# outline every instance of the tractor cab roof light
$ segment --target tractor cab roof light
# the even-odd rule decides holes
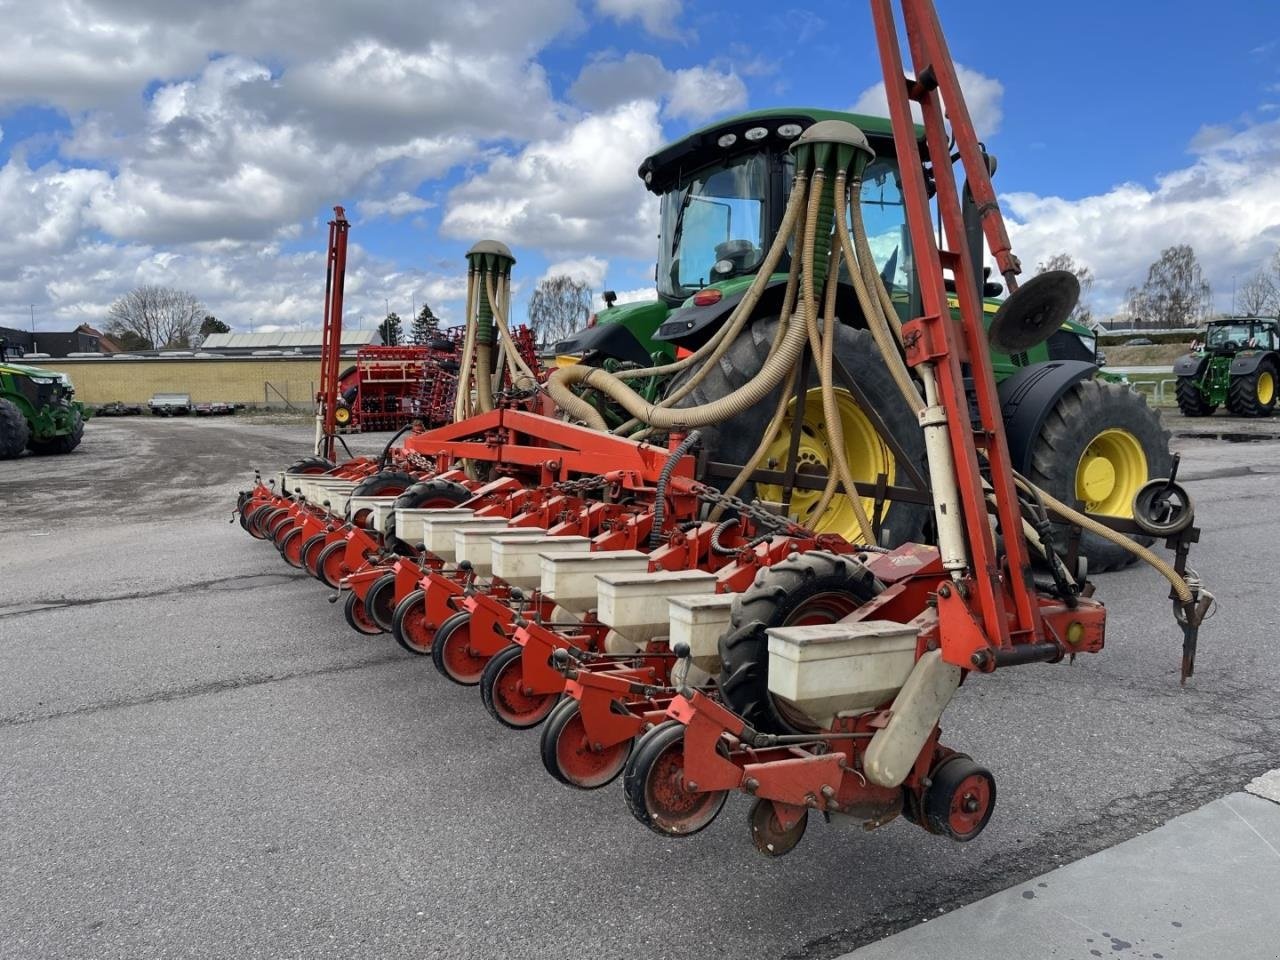
[[[722,148],[728,148],[734,145],[737,141],[737,135],[732,133],[727,133],[720,136],[717,141],[717,145]]]
[[[744,136],[746,140],[753,142],[762,140],[768,136],[768,130],[764,127],[753,127],[744,132]]]
[[[794,123],[782,124],[776,129],[779,136],[787,139],[791,139],[798,136],[802,131],[801,125]]]

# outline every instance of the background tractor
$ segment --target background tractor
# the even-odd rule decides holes
[[[889,120],[826,110],[780,108],[744,114],[692,133],[643,160],[638,175],[661,202],[656,301],[616,305],[606,293],[607,308],[592,317],[586,329],[555,345],[561,363],[583,362],[614,372],[664,363],[707,342],[746,295],[781,225],[794,170],[791,145],[809,126],[828,119],[852,122],[865,132],[876,155],[864,174],[860,203],[871,254],[900,320],[920,316],[920,295]],[[1014,468],[1059,499],[1099,515],[1133,518],[1133,496],[1149,479],[1169,474],[1168,433],[1140,393],[1100,376],[1096,337],[1086,327],[1066,322],[1045,340],[1033,335],[991,353]],[[836,377],[843,381],[837,405],[847,460],[859,483],[920,488],[924,464],[916,419],[899,398],[869,335],[846,269],[841,266],[836,308],[843,322],[836,348]],[[759,465],[779,482],[745,484],[739,495],[776,502],[798,474],[826,475],[833,462],[815,370],[805,373],[806,391],[790,404],[785,423]],[[698,405],[731,392],[756,375],[770,348],[794,250],[788,250],[753,310],[751,322],[716,367],[674,405]],[[709,479],[724,487],[753,452],[778,401],[778,391],[731,419],[701,432]],[[852,507],[846,496],[823,497],[820,483],[796,492],[785,504],[788,514],[812,530],[853,535]],[[863,502],[893,544],[917,538],[930,519],[929,497]],[[963,194],[969,256],[980,279],[988,326],[997,312],[1002,286],[985,279],[980,215],[966,183]],[[1133,555],[1085,530],[1076,546],[1095,572],[1132,563]],[[688,383],[688,373],[635,385],[657,403]],[[626,415],[600,401],[608,426],[626,433]]]
[[[66,375],[27,365],[0,362],[0,459],[13,459],[29,447],[35,454],[62,454],[71,452],[82,440],[85,412],[82,404],[74,400],[74,388]]]
[[[1251,417],[1269,416],[1276,407],[1278,379],[1280,375],[1280,322],[1273,318],[1235,317],[1207,323],[1204,340],[1193,345],[1192,351],[1175,361],[1173,373],[1178,377],[1176,392],[1178,405],[1184,416],[1197,417],[1212,415],[1224,403],[1233,415]]]

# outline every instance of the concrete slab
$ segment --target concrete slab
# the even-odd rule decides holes
[[[1247,793],[1235,793],[1175,819],[1153,831],[846,955],[842,960],[996,960],[1033,957],[1090,958],[1118,956],[1159,960],[1208,960],[1280,958],[1280,806]]]
[[[1246,791],[1259,797],[1280,804],[1280,768],[1268,772],[1256,778],[1245,786]]]

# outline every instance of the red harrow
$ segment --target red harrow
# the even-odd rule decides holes
[[[967,229],[952,164],[922,159],[959,156],[978,206],[988,246],[1011,292],[991,326],[990,338],[1021,349],[1054,331],[1074,303],[1056,276],[1017,285],[1018,269],[930,0],[901,0],[916,79],[907,80],[890,0],[872,0],[921,301],[918,315],[903,324],[865,251],[856,187],[871,151],[857,127],[833,120],[813,125],[796,140],[791,225],[769,252],[773,265],[788,242],[796,252],[773,342],[758,376],[718,402],[694,406],[649,402],[601,368],[562,367],[540,387],[506,329],[511,254],[501,244],[479,243],[470,253],[468,327],[462,354],[476,381],[458,393],[454,423],[410,436],[379,459],[307,460],[240,496],[239,522],[345,597],[346,620],[361,634],[388,633],[454,683],[478,686],[487,712],[511,729],[542,726],[543,765],[562,784],[592,790],[623,775],[625,799],[638,821],[669,837],[704,829],[735,790],[752,796],[751,836],[762,853],[779,856],[797,845],[811,811],[850,816],[872,829],[899,817],[961,842],[978,836],[993,812],[996,790],[991,772],[941,743],[940,718],[962,682],[974,674],[1099,652],[1104,646],[1106,613],[1081,567],[1059,559],[1051,517],[1120,541],[1166,576],[1183,641],[1183,679],[1192,673],[1199,624],[1214,601],[1185,565],[1197,536],[1189,498],[1172,478],[1149,483],[1135,499],[1135,520],[1101,524],[1046,495],[1012,470],[986,344],[978,279],[971,259],[939,245],[929,198],[935,194],[943,242],[959,250]],[[896,491],[853,483],[846,464],[835,463],[825,496],[842,484],[864,533],[859,543],[802,529],[768,504],[746,502],[701,482],[700,433],[813,368],[830,402],[835,295],[826,277],[842,264],[858,286],[863,320],[922,429],[934,515],[933,542],[874,547],[870,520]],[[575,384],[615,402],[666,445],[603,433],[601,415],[569,388]],[[724,355],[715,335],[674,368],[691,371]],[[1161,536],[1176,555],[1169,565],[1121,534]],[[743,328],[753,304],[748,295],[723,324],[724,337]],[[502,366],[505,351],[508,391],[494,390],[488,374]],[[913,101],[923,115],[923,143],[912,121]]]

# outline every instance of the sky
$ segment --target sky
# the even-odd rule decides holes
[[[144,282],[188,289],[235,330],[312,329],[321,324],[328,219],[340,203],[351,222],[346,325],[371,327],[391,308],[405,318],[425,301],[448,323],[462,320],[466,249],[482,238],[502,239],[516,253],[514,319],[518,323],[539,278],[564,272],[633,300],[652,296],[658,208],[635,174],[644,156],[693,129],[742,110],[791,105],[874,111],[883,98],[868,5],[667,0],[201,0],[0,0],[7,32],[0,81],[0,325],[51,330],[104,322],[110,302]],[[1093,269],[1095,315],[1115,312],[1163,247],[1189,242],[1201,260],[1218,309],[1230,310],[1233,290],[1280,251],[1280,4],[1269,0],[1130,2],[1028,3],[1003,20],[968,0],[936,0],[979,133],[1000,162],[996,182],[1016,252],[1028,267],[1060,251]]]

